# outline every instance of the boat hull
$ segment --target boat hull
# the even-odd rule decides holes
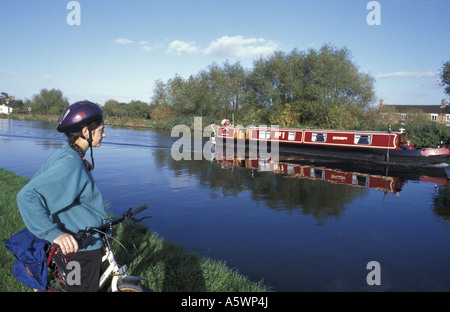
[[[306,156],[312,158],[333,158],[346,160],[354,162],[369,162],[377,164],[396,166],[426,166],[446,163],[450,155],[450,148],[426,149],[406,150],[398,149],[390,149],[368,148],[352,147],[299,144],[294,144],[278,142],[276,148],[281,155],[287,155]],[[272,142],[268,141],[262,143],[259,141],[253,141],[236,139],[232,140],[222,140],[220,139],[215,142],[217,150],[236,153],[244,152],[245,153],[251,153],[257,147],[257,154],[272,153]],[[233,150],[226,146],[233,141]]]

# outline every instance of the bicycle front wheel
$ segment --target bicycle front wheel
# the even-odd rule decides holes
[[[140,284],[132,283],[128,283],[126,282],[119,285],[118,286],[118,292],[151,292],[153,291],[149,288],[139,283]]]

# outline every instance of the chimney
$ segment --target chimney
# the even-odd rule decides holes
[[[442,99],[441,102],[441,108],[445,108],[445,99]]]
[[[383,105],[383,99],[380,99],[379,103],[379,107],[380,109]]]

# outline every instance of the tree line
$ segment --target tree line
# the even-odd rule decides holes
[[[156,81],[152,103],[155,117],[165,118],[183,115],[216,116],[223,118],[234,119],[243,124],[257,123],[262,124],[276,124],[282,126],[296,126],[301,125],[334,127],[338,126],[353,127],[357,124],[363,113],[374,101],[375,97],[372,77],[359,71],[358,67],[352,63],[350,53],[346,48],[338,49],[325,45],[320,49],[301,52],[296,49],[289,53],[276,52],[269,57],[254,61],[252,69],[244,69],[239,62],[232,64],[226,62],[221,66],[214,63],[204,70],[185,79],[177,75],[166,82]]]

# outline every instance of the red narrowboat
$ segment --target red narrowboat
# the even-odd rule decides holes
[[[406,146],[405,137],[407,133],[401,132],[326,130],[298,129],[288,129],[273,127],[264,127],[218,126],[215,131],[214,142],[217,146],[225,146],[230,143],[239,146],[243,143],[247,146],[266,146],[273,149],[278,148],[280,153],[287,153],[338,158],[356,161],[368,161],[383,164],[406,166],[419,166],[443,163],[448,161],[450,154],[450,148],[413,148]]]

